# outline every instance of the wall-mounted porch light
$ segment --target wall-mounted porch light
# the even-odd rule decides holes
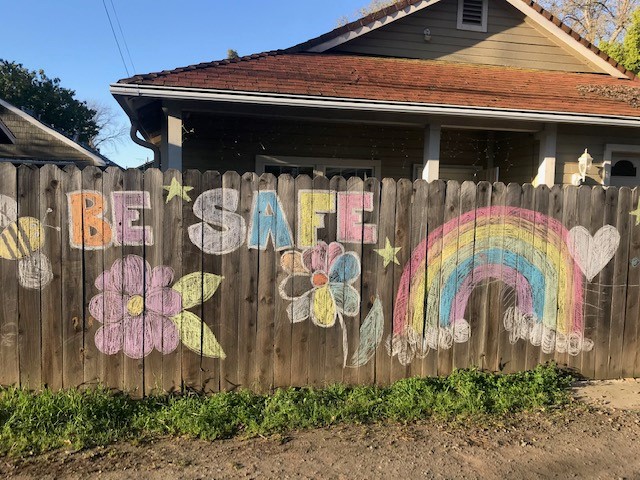
[[[586,175],[588,171],[591,167],[593,163],[593,159],[586,148],[584,152],[578,159],[578,169],[579,173],[572,175],[572,185],[580,185],[581,183],[586,181]]]
[[[425,28],[423,34],[424,32],[424,40],[425,42],[429,42],[431,39],[431,33],[429,28]]]

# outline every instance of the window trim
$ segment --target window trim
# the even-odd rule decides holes
[[[3,121],[0,118],[0,130],[8,139],[11,145],[16,143],[16,138]]]
[[[612,168],[612,161],[615,154],[632,154],[640,156],[640,145],[616,144],[606,144],[604,152],[602,165],[603,169],[603,175],[602,184],[605,186],[610,186],[612,178],[611,170]],[[640,171],[640,162],[634,166]],[[638,184],[640,187],[640,173],[638,174]],[[630,177],[620,177],[623,178],[632,178]]]
[[[266,165],[298,166],[305,167],[314,167],[314,175],[325,176],[326,171],[326,167],[357,168],[369,168],[373,169],[373,177],[380,179],[381,165],[381,161],[377,160],[366,160],[346,158],[310,157],[280,156],[281,155],[256,155],[255,166],[256,173],[260,175],[264,173]]]
[[[458,0],[457,23],[457,29],[459,30],[474,31],[486,33],[487,32],[488,18],[488,0],[482,0],[482,20],[480,25],[464,23],[463,18],[464,0]]]

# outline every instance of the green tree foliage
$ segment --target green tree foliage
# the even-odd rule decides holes
[[[622,42],[600,42],[599,48],[623,65],[626,68],[636,73],[640,73],[640,9],[636,9],[631,17],[631,23]]]
[[[30,111],[36,118],[78,141],[90,145],[99,133],[99,128],[94,118],[97,112],[89,107],[86,103],[75,98],[75,91],[62,87],[59,78],[49,78],[43,70],[35,71],[28,70],[21,64],[0,59],[0,98],[20,108]]]
[[[234,49],[228,49],[227,52],[227,59],[231,60],[234,59],[238,59],[239,57],[239,56],[238,52]]]

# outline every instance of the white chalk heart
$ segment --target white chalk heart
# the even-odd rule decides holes
[[[570,230],[568,240],[569,251],[589,282],[608,264],[613,257],[619,245],[620,239],[620,235],[616,228],[610,225],[606,225],[598,230],[593,237],[586,228],[581,226],[577,226]]]

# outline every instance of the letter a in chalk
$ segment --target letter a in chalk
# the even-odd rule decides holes
[[[252,249],[266,250],[269,241],[269,237],[271,237],[275,250],[278,251],[293,247],[293,236],[290,227],[283,210],[280,200],[275,191],[260,191],[254,201],[251,224],[248,241],[248,247]]]

